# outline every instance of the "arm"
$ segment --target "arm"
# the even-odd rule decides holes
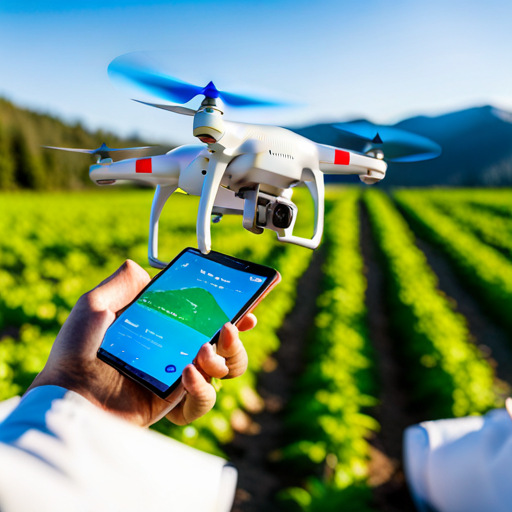
[[[76,392],[100,408],[141,426],[148,426],[165,416],[171,421],[180,425],[188,424],[208,412],[215,404],[216,394],[210,382],[211,378],[236,377],[244,373],[247,367],[247,354],[238,336],[238,331],[252,329],[256,323],[254,315],[247,315],[236,327],[227,323],[222,330],[216,351],[208,342],[201,349],[194,364],[188,365],[183,372],[182,384],[166,400],[160,398],[97,358],[96,354],[107,329],[114,320],[117,312],[127,305],[144,287],[150,280],[149,276],[140,266],[128,260],[118,271],[95,288],[80,298],[61,330],[52,348],[48,361],[43,370],[36,378],[29,389],[50,385],[57,386]]]
[[[41,510],[62,511],[79,510],[112,511],[167,510],[180,511],[197,510],[224,512],[230,509],[236,486],[236,471],[222,459],[196,450],[152,431],[139,428],[153,423],[164,416],[174,423],[184,425],[207,413],[215,404],[215,391],[210,383],[211,377],[235,377],[244,373],[247,366],[247,355],[238,337],[238,329],[229,323],[223,327],[216,352],[209,343],[202,347],[194,364],[187,366],[183,375],[183,390],[179,390],[167,400],[162,400],[98,359],[96,352],[108,327],[118,311],[128,304],[149,281],[148,273],[129,260],[117,272],[79,300],[57,337],[46,366],[20,401],[13,399],[0,405],[0,506],[3,510]],[[254,315],[247,315],[239,324],[241,330],[251,329],[256,323]]]
[[[492,411],[486,415],[426,422],[410,427],[405,431],[404,442],[404,458],[407,481],[419,512],[435,511],[440,512],[480,512],[486,510],[497,512],[505,512],[509,510],[512,499],[512,480],[509,469],[512,456],[512,422],[507,412],[503,409]]]

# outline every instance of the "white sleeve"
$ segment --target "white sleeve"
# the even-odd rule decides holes
[[[512,474],[510,470],[512,462],[512,420],[505,409],[493,411],[482,417],[474,416],[463,418],[426,422],[407,428],[404,437],[404,458],[407,481],[419,512],[509,512],[512,508]]]
[[[56,386],[44,386],[33,389],[18,402],[15,398],[0,405],[0,506],[1,512],[38,511],[67,512],[78,511],[128,511],[225,512],[230,511],[236,487],[237,470],[227,465],[225,460],[199,451],[152,431],[136,427],[96,407],[78,394]]]

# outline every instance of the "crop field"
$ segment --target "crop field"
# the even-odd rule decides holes
[[[512,386],[512,189],[404,189],[387,193],[375,188],[332,188],[327,192],[326,227],[321,248],[315,251],[278,243],[273,233],[256,236],[242,229],[241,219],[226,217],[212,227],[213,249],[274,267],[282,273],[283,281],[257,309],[258,327],[241,335],[249,354],[249,371],[240,379],[214,382],[218,390],[217,404],[209,414],[190,425],[178,428],[163,420],[153,428],[192,446],[228,457],[239,469],[239,487],[234,508],[238,511],[413,511],[401,467],[401,437],[404,427],[423,420],[479,414],[502,405]],[[156,274],[147,264],[147,237],[152,191],[115,189],[90,192],[0,194],[0,400],[23,393],[43,366],[58,331],[80,295],[92,288],[129,258]],[[195,246],[195,221],[197,198],[175,195],[165,208],[160,224],[161,258],[168,259],[187,246]],[[305,190],[297,190],[294,199],[299,206],[299,229],[308,236],[313,226],[313,209]]]

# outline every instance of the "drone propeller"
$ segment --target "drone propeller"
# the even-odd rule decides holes
[[[93,150],[87,149],[68,148],[47,146],[43,146],[44,148],[58,150],[94,155],[98,156],[100,161],[107,158],[113,158],[113,156],[117,156],[122,159],[134,158],[144,156],[154,155],[155,146],[151,146],[128,148],[118,148],[120,149],[110,148],[104,143],[98,148]]]
[[[133,101],[139,102],[139,103],[151,106],[184,115],[193,116],[195,115],[197,111],[193,109],[177,105],[158,104],[147,102],[142,101],[134,99]]]
[[[392,163],[403,163],[423,161],[438,157],[441,153],[441,147],[433,141],[425,137],[399,129],[392,127],[380,125],[375,125],[367,121],[360,121],[356,122],[343,123],[335,125],[335,128],[355,136],[368,142],[364,152],[367,153],[371,152],[383,154],[383,159]]]
[[[204,88],[185,82],[153,69],[143,64],[129,61],[131,54],[125,54],[113,60],[108,67],[109,76],[114,83],[118,78],[127,79],[142,89],[165,100],[183,105],[199,95],[215,99],[219,98],[228,105],[236,107],[257,106],[278,106],[282,103],[218,90],[211,80]]]

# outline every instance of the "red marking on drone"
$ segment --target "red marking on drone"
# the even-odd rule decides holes
[[[146,158],[144,159],[140,159],[136,161],[136,173],[152,173],[152,159],[150,158]]]
[[[335,154],[334,163],[336,165],[349,165],[350,163],[350,153],[346,151],[339,150],[335,150]]]

